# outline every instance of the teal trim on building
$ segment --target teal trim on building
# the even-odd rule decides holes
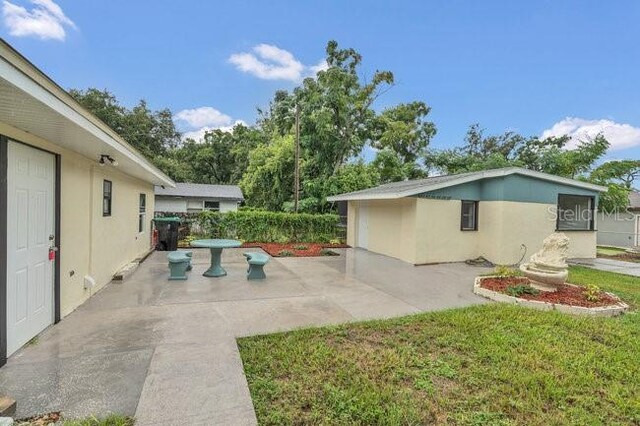
[[[486,201],[502,201],[523,202],[547,204],[557,204],[558,194],[583,195],[598,198],[598,192],[591,190],[539,179],[527,176],[513,174],[501,177],[479,180],[415,195],[420,198]]]

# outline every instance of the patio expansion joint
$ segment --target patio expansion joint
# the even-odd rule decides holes
[[[90,350],[79,352],[71,352],[67,354],[59,355],[54,357],[42,358],[38,358],[34,360],[24,361],[20,359],[20,357],[12,359],[10,358],[6,365],[10,367],[13,366],[40,364],[44,364],[56,360],[65,361],[80,357],[95,356],[115,356],[147,350],[152,350],[151,358],[158,344],[153,344],[149,345],[134,346],[124,349],[102,351],[98,349]]]
[[[218,300],[200,301],[189,301],[144,305],[148,307],[164,307],[169,306],[192,305],[208,305],[213,304],[234,302],[236,303],[262,301],[271,301],[291,299],[316,298],[321,298],[323,295],[317,295],[301,294],[303,295],[283,296],[261,297],[241,299],[235,298],[222,299]]]
[[[142,392],[144,391],[145,384],[149,376],[150,368],[154,358],[156,354],[157,345],[153,347],[153,351],[149,359],[145,372],[145,378],[140,389],[140,393],[138,395],[135,408],[134,410],[134,414],[137,413],[140,402],[142,396]]]

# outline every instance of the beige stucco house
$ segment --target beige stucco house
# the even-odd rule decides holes
[[[173,182],[102,122],[82,107],[64,90],[6,43],[0,40],[0,366],[5,363],[6,358],[44,329],[67,315],[105,285],[121,267],[149,252],[151,245],[150,228],[154,210],[154,185],[174,186]]]
[[[541,248],[543,239],[556,230],[564,232],[570,237],[570,257],[591,258],[596,257],[596,223],[595,212],[599,193],[607,189],[584,182],[513,167],[501,169],[392,183],[365,190],[328,197],[329,202],[348,202],[347,217],[347,244],[393,257],[416,265],[443,262],[458,262],[482,256],[492,262],[506,265],[518,263],[524,256],[529,256]]]

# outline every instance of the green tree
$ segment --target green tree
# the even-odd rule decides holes
[[[84,90],[71,89],[69,93],[77,101],[104,122],[141,153],[159,166],[164,163],[159,157],[165,155],[167,150],[177,147],[180,143],[180,133],[176,130],[170,109],[154,111],[150,110],[146,102],[142,100],[130,110],[122,106],[114,95],[108,91],[92,88]]]
[[[280,210],[285,202],[292,199],[293,191],[294,149],[294,138],[290,135],[276,136],[270,144],[259,145],[250,153],[248,166],[240,182],[246,201],[248,205],[273,210]]]
[[[425,154],[426,149],[431,139],[436,133],[435,125],[426,119],[431,109],[423,102],[415,102],[401,104],[384,110],[377,119],[377,133],[371,143],[374,148],[381,149],[389,149],[396,153],[402,164],[414,163]]]
[[[304,186],[304,192],[307,196],[301,200],[301,211],[313,213],[316,212],[327,212],[333,207],[326,202],[327,197],[333,195],[361,190],[377,186],[380,182],[380,177],[377,169],[370,164],[366,164],[361,159],[356,162],[345,164],[338,168],[337,172],[327,178],[319,178],[306,180]],[[286,204],[285,207],[292,209],[292,204]]]
[[[477,124],[470,127],[465,138],[465,144],[461,147],[448,150],[429,152],[425,157],[425,162],[431,168],[448,174],[482,170],[512,166],[522,167],[534,170],[571,178],[575,178],[586,175],[593,167],[597,160],[605,154],[609,146],[608,141],[600,134],[592,138],[588,138],[579,142],[576,148],[568,149],[567,145],[572,139],[567,136],[546,138],[541,140],[537,137],[526,138],[513,132],[507,132],[501,135],[486,136]]]
[[[420,165],[414,161],[404,161],[397,152],[390,148],[385,148],[377,152],[376,156],[371,163],[371,167],[376,170],[379,176],[379,184],[426,177],[426,173]]]
[[[301,86],[294,91],[295,101],[300,105],[301,144],[309,161],[308,172],[314,176],[330,176],[350,158],[359,154],[367,141],[371,139],[374,131],[376,112],[371,108],[375,100],[395,81],[391,71],[376,71],[369,82],[362,82],[357,73],[358,68],[361,64],[362,56],[353,49],[340,49],[335,41],[330,41],[326,49],[328,69],[318,73],[316,78],[306,78]]]
[[[615,161],[609,161],[596,168],[591,174],[591,179],[597,182],[608,183],[612,181],[618,182],[626,188],[628,189],[632,189],[636,179],[640,178],[640,160],[617,160]]]
[[[635,181],[640,175],[640,160],[617,160],[603,163],[590,174],[589,180],[597,184],[607,186],[607,191],[600,196],[599,210],[606,212],[612,212],[624,210],[628,207],[629,199],[629,193],[633,189]]]
[[[315,199],[319,204],[333,191],[328,189],[337,175],[350,168],[348,163],[359,155],[366,144],[385,152],[377,163],[376,174],[385,173],[385,181],[424,176],[420,160],[436,130],[434,124],[427,119],[430,109],[424,102],[410,102],[390,107],[379,113],[373,107],[376,100],[394,85],[394,75],[389,71],[376,71],[370,79],[365,81],[358,74],[362,61],[361,55],[353,49],[339,47],[335,41],[330,41],[326,49],[328,69],[321,71],[313,78],[306,78],[302,84],[291,92],[277,91],[267,110],[259,110],[258,126],[266,133],[281,136],[293,134],[297,107],[299,111],[302,157],[305,165],[302,171],[302,199]],[[323,210],[328,206],[315,206],[316,210]]]

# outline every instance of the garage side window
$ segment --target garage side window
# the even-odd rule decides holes
[[[215,211],[219,211],[220,207],[220,203],[217,201],[204,201],[204,209],[207,210]]]
[[[461,231],[478,231],[478,201],[473,201],[463,200],[461,210]]]
[[[139,194],[139,201],[138,228],[138,232],[140,233],[144,232],[145,228],[146,214],[146,194]]]
[[[562,231],[594,230],[594,212],[595,202],[593,197],[573,195],[558,194],[557,219],[557,230]]]
[[[102,204],[103,211],[103,217],[111,216],[112,210],[112,182],[108,180],[103,180],[103,206]]]

